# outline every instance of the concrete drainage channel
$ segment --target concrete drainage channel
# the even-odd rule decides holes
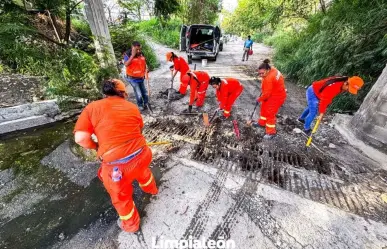
[[[248,139],[236,140],[232,133],[226,134],[227,124],[216,123],[207,129],[201,126],[193,126],[191,122],[180,122],[166,118],[161,118],[149,123],[145,135],[149,141],[168,139],[173,141],[174,147],[182,147],[187,143],[195,147],[190,153],[191,159],[220,169],[235,173],[256,181],[277,186],[282,189],[295,193],[305,198],[347,211],[370,219],[387,223],[387,205],[380,200],[378,192],[374,191],[370,185],[362,180],[362,178],[343,170],[344,166],[327,156],[313,152],[301,154],[297,152],[297,147],[281,146],[274,146],[260,140],[260,136],[255,136],[251,132],[251,128],[240,127],[242,134],[249,133]],[[364,172],[371,174],[373,172]]]

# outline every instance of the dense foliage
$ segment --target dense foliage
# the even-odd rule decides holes
[[[86,21],[72,17],[72,27],[71,44],[58,40],[46,13],[37,14],[25,11],[24,7],[9,1],[1,6],[8,11],[0,12],[0,72],[7,71],[31,75],[46,76],[45,87],[47,95],[62,98],[68,96],[74,97],[97,98],[101,96],[98,91],[100,87],[99,83],[103,78],[117,75],[117,68],[111,68],[103,69],[98,65],[98,61],[94,54],[95,51],[90,29]],[[139,35],[136,28],[128,26],[112,27],[111,33],[113,46],[118,60],[122,58],[121,52],[129,48],[132,41],[137,40],[143,44],[143,50],[147,58],[150,69],[154,69],[158,64],[154,52]],[[66,30],[65,25],[61,25],[58,29]],[[57,5],[54,9],[61,10]],[[61,18],[59,11],[57,19]],[[57,12],[52,11],[51,15]]]
[[[357,97],[347,94],[336,99],[331,106],[331,110],[356,110],[382,71],[387,62],[387,2],[380,0],[361,1],[357,0],[333,0],[327,7],[324,0],[314,1],[289,0],[283,1],[253,0],[240,0],[238,7],[233,14],[227,13],[223,24],[228,32],[243,35],[251,34],[255,41],[264,41],[267,45],[272,45],[275,49],[274,64],[288,77],[303,85],[309,85],[314,81],[332,75],[359,75],[365,79],[366,84]],[[322,8],[317,9],[309,3],[322,4]],[[295,8],[296,4],[303,7]],[[278,3],[285,3],[285,5],[278,5]]]
[[[154,40],[161,44],[163,44],[169,47],[177,49],[179,45],[180,30],[182,22],[178,19],[172,19],[162,24],[158,19],[150,19],[152,20],[144,21],[140,22],[138,25],[140,33],[145,34],[150,37]]]
[[[285,33],[277,32],[276,37],[272,41],[276,49],[275,58],[276,63],[288,76],[297,80],[300,84],[307,85],[316,80],[331,75],[360,75],[365,79],[366,85],[357,97],[347,95],[337,99],[331,108],[335,109],[350,110],[356,109],[379,76],[387,62],[387,2],[374,0],[366,1],[341,0],[336,2],[324,13],[318,13],[309,20],[307,28],[298,34],[292,30]]]

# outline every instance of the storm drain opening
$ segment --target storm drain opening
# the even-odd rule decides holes
[[[180,141],[182,147],[193,140],[197,141],[189,153],[189,157],[193,160],[199,162],[239,174],[245,177],[269,184],[298,195],[305,198],[376,220],[387,222],[387,205],[379,200],[380,198],[373,192],[368,190],[366,185],[362,189],[356,187],[358,179],[353,177],[349,180],[346,171],[330,158],[319,154],[299,154],[297,148],[289,145],[277,145],[273,148],[262,142],[259,137],[250,136],[247,140],[238,140],[229,133],[224,132],[223,123],[216,122],[209,128],[194,126],[190,123],[178,123],[173,120],[160,119],[155,122],[150,123],[145,131],[146,141],[173,140],[177,136],[187,138]],[[246,131],[241,129],[242,134]]]

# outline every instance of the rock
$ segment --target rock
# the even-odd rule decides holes
[[[329,148],[333,149],[337,148],[335,147],[337,146],[332,143],[330,143],[329,146]]]
[[[39,100],[39,98],[35,96],[31,99],[33,99],[33,102],[38,102]]]
[[[63,232],[58,235],[60,236],[58,236],[61,241],[65,239],[65,236]]]
[[[302,133],[302,130],[298,128],[294,128],[293,131],[294,133],[298,134]]]

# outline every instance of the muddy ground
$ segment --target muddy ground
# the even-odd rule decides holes
[[[241,62],[242,44],[228,43],[220,54],[216,62],[210,61],[205,69],[201,67],[201,61],[194,59],[197,69],[208,71],[211,76],[232,77],[240,79],[245,89],[232,110],[232,119],[225,121],[215,120],[210,128],[203,127],[202,115],[178,115],[187,107],[188,97],[171,102],[162,94],[170,85],[169,64],[161,61],[162,66],[151,74],[151,101],[153,112],[143,112],[146,123],[145,135],[148,141],[172,141],[172,146],[153,147],[154,160],[152,164],[161,192],[154,197],[143,194],[136,187],[135,202],[142,216],[141,231],[135,234],[120,232],[115,223],[117,217],[101,184],[94,176],[99,163],[85,160],[92,158],[76,149],[70,139],[72,123],[62,124],[47,130],[30,133],[1,142],[0,147],[1,152],[10,154],[1,163],[1,196],[0,246],[10,248],[155,248],[151,245],[167,239],[216,239],[221,237],[235,241],[237,249],[255,248],[387,248],[387,204],[380,198],[387,188],[387,173],[351,146],[330,126],[330,116],[326,118],[314,140],[314,148],[306,149],[304,135],[294,133],[294,128],[303,128],[295,121],[305,105],[305,90],[287,81],[288,97],[278,116],[278,137],[270,141],[262,141],[263,130],[245,126],[246,122],[254,107],[255,101],[260,92],[259,83],[254,76],[254,68],[271,54],[271,49],[256,43],[253,55],[248,62]],[[208,89],[206,103],[203,111],[211,115],[217,107],[213,89]],[[160,59],[164,60],[168,48],[152,44]],[[241,136],[238,140],[235,135],[232,120],[237,120]],[[174,88],[178,89],[179,82],[175,79]],[[46,143],[54,136],[55,143]],[[20,167],[28,172],[21,173]]]

